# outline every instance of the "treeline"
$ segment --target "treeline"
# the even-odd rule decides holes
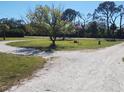
[[[45,28],[45,20],[50,26],[51,24],[47,21],[50,20],[51,22],[51,19],[49,19],[49,11],[58,11],[58,21],[61,23],[56,23],[57,26],[63,26],[64,29],[58,29],[56,32],[56,36],[65,37],[63,36],[74,37],[89,37],[114,38],[124,38],[124,26],[123,21],[124,13],[124,9],[123,5],[116,6],[115,2],[110,1],[106,1],[101,3],[100,3],[98,7],[94,10],[94,13],[89,13],[86,15],[82,15],[80,12],[70,8],[65,10],[66,11],[61,11],[60,7],[59,9],[58,9],[54,7],[54,6],[50,8],[49,6],[40,6],[36,7],[34,11],[30,11],[27,15],[27,18],[30,20],[29,25],[33,28],[30,28],[29,35],[48,35],[48,37],[50,33]],[[70,27],[71,29],[68,28]],[[70,24],[72,25],[69,25]],[[63,31],[60,31],[61,30]]]
[[[25,31],[26,31],[25,28],[24,21],[22,20],[16,20],[12,18],[10,19],[6,18],[2,18],[1,20],[0,18],[0,36],[4,38],[5,41],[5,37],[24,37]]]
[[[123,5],[116,6],[115,2],[110,1],[106,1],[101,3],[98,6],[94,11],[94,13],[89,13],[84,15],[80,13],[80,12],[70,8],[63,11],[62,10],[59,6],[59,8],[57,8],[53,5],[54,6],[50,7],[46,5],[44,6],[41,5],[37,6],[32,12],[31,10],[28,12],[26,18],[27,16],[28,21],[24,22],[23,20],[19,20],[11,19],[4,18],[0,20],[0,36],[14,36],[18,37],[26,35],[33,36],[49,36],[52,41],[54,42],[55,41],[57,37],[62,37],[63,39],[66,37],[91,37],[98,38],[96,37],[105,38],[124,38],[124,26],[123,21],[124,13],[124,9]]]

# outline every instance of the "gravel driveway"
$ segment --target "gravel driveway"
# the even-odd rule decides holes
[[[29,80],[26,80],[23,82],[18,86],[14,86],[10,89],[8,91],[20,92],[24,91],[25,92],[33,92],[52,91],[63,91],[61,92],[68,91],[66,92],[73,91],[89,91],[87,92],[94,91],[98,91],[102,92],[107,91],[124,91],[124,61],[123,63],[122,59],[124,56],[124,43],[118,44],[111,47],[109,47],[92,51],[57,51],[53,53],[48,54],[44,52],[40,52],[37,50],[22,48],[11,47],[6,45],[5,44],[13,41],[7,41],[3,42],[0,42],[0,52],[4,52],[18,54],[34,55],[39,56],[43,56],[49,58],[48,62],[43,69],[40,70],[36,73],[34,73],[33,78]]]

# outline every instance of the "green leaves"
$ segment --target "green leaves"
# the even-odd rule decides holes
[[[28,17],[29,19],[35,28],[38,28],[39,25],[39,29],[43,29],[42,30],[44,29],[45,31],[47,30],[49,32],[50,36],[56,36],[57,33],[66,33],[70,31],[74,31],[71,29],[74,29],[74,27],[71,22],[67,22],[63,20],[62,19],[62,12],[59,8],[55,8],[54,6],[51,8],[47,6],[43,6],[39,5],[41,6],[37,6],[33,12],[32,11],[30,12],[29,10]]]
[[[6,24],[0,24],[0,28],[1,30],[5,30],[5,31],[9,29],[10,27]]]

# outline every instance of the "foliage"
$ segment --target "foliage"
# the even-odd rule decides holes
[[[5,40],[5,37],[24,37],[24,25],[23,20],[16,20],[12,18],[10,19],[6,18],[2,18],[1,20],[0,18],[0,36],[2,36]]]
[[[4,41],[6,37],[6,33],[9,29],[9,26],[5,23],[1,24],[3,23],[0,24],[1,35],[3,38]]]
[[[114,15],[118,13],[119,11],[118,7],[116,7],[115,3],[112,1],[107,1],[100,3],[98,7],[97,6],[97,10],[96,8],[94,14],[95,14],[95,18],[98,18],[96,19],[100,18],[105,20],[106,22],[107,29],[108,37],[110,35],[109,26],[111,21],[114,22],[115,22],[115,20],[116,18],[113,19]]]
[[[95,10],[93,14],[89,13],[88,12],[87,16],[81,15],[80,12],[77,11],[73,9],[69,8],[62,12],[60,9],[53,7],[51,8],[47,6],[39,6],[41,7],[39,8],[36,8],[34,12],[31,11],[29,12],[30,18],[29,18],[31,22],[30,23],[31,27],[33,28],[31,32],[30,30],[31,35],[37,35],[46,36],[50,36],[51,40],[54,41],[56,41],[56,38],[59,37],[63,37],[63,41],[65,38],[66,37],[103,37],[107,38],[106,37],[110,38],[113,34],[111,29],[111,25],[116,23],[117,18],[120,16],[120,29],[122,30],[118,30],[118,26],[116,31],[118,31],[115,36],[115,37],[119,37],[124,38],[123,36],[122,25],[123,9],[123,5],[117,6],[114,2],[110,1],[106,1],[99,4],[99,5]],[[58,14],[60,15],[56,15],[55,11],[59,11]],[[51,14],[51,10],[55,10],[54,13]],[[57,16],[54,16],[54,21],[52,16],[53,14]],[[52,40],[52,36],[54,37],[53,40]],[[42,9],[40,9],[40,8],[42,7]],[[53,26],[54,28],[54,29],[52,28]],[[53,25],[54,22],[54,27]],[[42,18],[41,16],[42,14]],[[55,20],[56,18],[56,22]]]
[[[66,22],[61,19],[62,13],[60,9],[58,8],[54,8],[54,6],[51,8],[47,6],[39,6],[34,9],[36,10],[32,12],[32,11],[29,12],[27,16],[28,18],[31,22],[31,24],[34,24],[31,26],[35,28],[33,29],[38,28],[42,28],[42,30],[47,31],[51,41],[52,41],[52,46],[55,46],[55,42],[56,40],[57,34],[61,33],[62,30],[62,34],[63,33],[68,30],[71,25],[70,23]]]
[[[74,10],[69,8],[70,9],[66,9],[63,13],[61,19],[62,17],[62,20],[66,21],[70,21],[71,22],[75,20],[79,13],[80,12],[78,12]]]
[[[32,11],[30,10],[27,14],[28,21],[26,20],[27,22],[22,21],[24,20],[17,20],[13,18],[9,19],[8,18],[4,18],[0,19],[0,36],[4,38],[4,40],[6,36],[11,36],[9,37],[16,36],[21,36],[23,37],[24,35],[35,36],[49,36],[50,40],[52,41],[52,45],[56,46],[55,45],[55,43],[57,39],[57,37],[61,37],[63,40],[67,37],[96,37],[111,38],[113,35],[113,33],[116,39],[117,38],[124,38],[124,30],[123,32],[124,26],[123,21],[124,13],[124,9],[123,5],[116,5],[116,3],[112,1],[103,1],[105,2],[101,2],[96,9],[95,9],[93,14],[89,13],[86,15],[87,14],[82,14],[74,9],[68,8],[63,11],[62,10],[60,7],[54,7],[54,4],[52,7],[46,6],[48,5],[42,6],[43,5],[36,6],[34,10]],[[114,33],[113,32],[112,26],[113,24],[116,25],[116,32]]]
[[[6,36],[9,37],[24,37],[24,31],[21,29],[15,28],[17,29],[12,29],[8,31],[7,30]]]
[[[96,21],[92,21],[94,22],[90,22],[88,26],[87,32],[90,33],[91,36],[89,37],[96,37],[97,36],[98,28],[97,29],[98,26]]]

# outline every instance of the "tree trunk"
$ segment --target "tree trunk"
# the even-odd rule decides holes
[[[52,45],[55,46],[56,46],[55,40],[52,40]]]
[[[120,16],[120,31],[122,27],[122,25],[121,27],[122,23],[122,16]]]
[[[6,38],[5,31],[3,31],[3,40],[7,39]]]
[[[121,39],[122,29],[122,15],[120,13],[120,30],[119,35]]]
[[[52,36],[49,36],[49,37],[52,42]]]
[[[52,41],[52,45],[51,43],[50,48],[55,49],[56,48],[56,44],[55,40],[56,42],[56,37],[54,37],[50,36],[50,40]]]
[[[113,29],[112,33],[113,31],[113,39],[115,42],[115,33]]]
[[[65,36],[64,34],[62,40],[64,41],[65,40]]]
[[[109,27],[109,17],[107,15],[107,30],[108,38],[110,36]]]

